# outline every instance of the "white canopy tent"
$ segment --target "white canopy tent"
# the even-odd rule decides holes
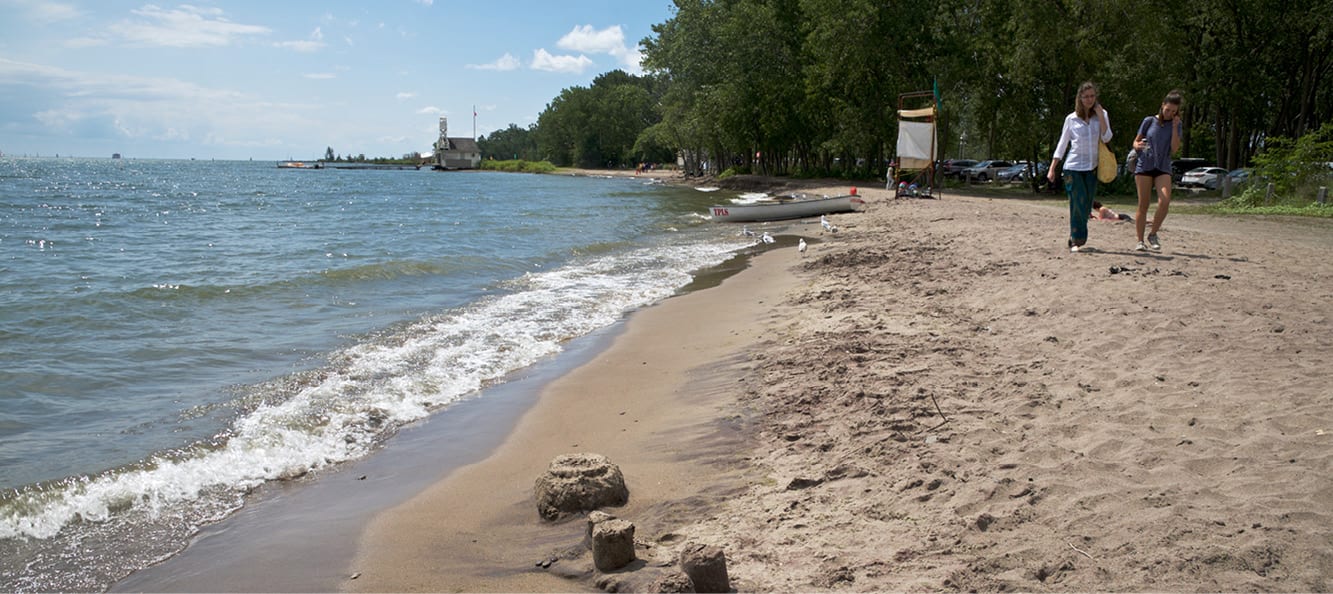
[[[928,168],[936,159],[936,144],[935,140],[936,128],[933,122],[919,122],[904,120],[899,121],[899,134],[897,144],[897,151],[900,169],[917,170]]]
[[[933,91],[900,94],[898,114],[897,165],[892,182],[896,182],[899,198],[904,195],[904,185],[910,183],[910,187],[915,189],[911,194],[930,196],[935,188],[935,166],[938,151],[937,132],[937,98]],[[904,103],[908,100],[921,100],[930,99],[929,107],[905,108]]]

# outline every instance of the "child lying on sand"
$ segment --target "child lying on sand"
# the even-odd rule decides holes
[[[1106,221],[1126,221],[1133,222],[1133,217],[1127,214],[1118,213],[1103,205],[1099,201],[1094,201],[1092,207],[1090,214],[1090,218]]]

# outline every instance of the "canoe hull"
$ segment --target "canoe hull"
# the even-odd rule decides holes
[[[710,207],[709,211],[713,221],[734,222],[756,222],[803,218],[842,212],[854,212],[864,207],[864,202],[859,196],[847,195],[829,198],[810,200],[740,205],[720,205]]]

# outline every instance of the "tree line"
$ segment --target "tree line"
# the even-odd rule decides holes
[[[398,158],[380,157],[375,157],[369,158],[363,153],[355,155],[350,154],[344,155],[336,153],[332,147],[327,147],[321,161],[332,162],[364,163],[383,164],[420,164],[423,160],[418,152],[409,152]]]
[[[613,71],[598,77],[589,87],[569,87],[556,96],[528,129],[511,126],[478,140],[487,157],[547,160],[561,166],[622,167],[685,156],[687,169],[698,170],[708,161],[721,168],[782,175],[881,176],[896,147],[898,98],[904,93],[938,90],[940,158],[1048,158],[1080,82],[1096,82],[1116,135],[1111,148],[1124,155],[1142,118],[1155,113],[1166,92],[1178,88],[1185,94],[1183,156],[1201,157],[1227,168],[1245,166],[1275,138],[1293,139],[1315,131],[1333,117],[1333,0],[1165,0],[1149,3],[1120,0],[940,0],[930,3],[895,0],[675,0],[673,15],[643,40],[645,76]]]

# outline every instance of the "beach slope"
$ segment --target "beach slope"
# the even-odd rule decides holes
[[[345,588],[356,591],[562,591],[595,589],[597,580],[574,555],[584,522],[542,523],[536,515],[532,483],[557,454],[586,451],[605,454],[624,471],[631,492],[629,506],[607,510],[636,524],[643,571],[660,571],[687,541],[725,548],[733,587],[739,590],[1326,591],[1333,587],[1333,321],[1333,226],[1326,220],[1172,215],[1162,233],[1162,252],[1134,252],[1132,225],[1092,222],[1089,252],[1070,254],[1063,248],[1068,214],[1062,203],[947,196],[944,200],[896,200],[881,190],[864,191],[868,212],[830,217],[841,230],[825,234],[816,223],[783,228],[812,242],[805,256],[788,246],[757,256],[751,267],[714,288],[683,295],[635,314],[607,352],[552,384],[498,452],[379,517],[365,535]]]

